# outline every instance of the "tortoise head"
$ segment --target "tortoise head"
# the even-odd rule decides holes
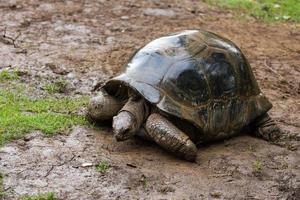
[[[112,124],[114,135],[117,141],[124,141],[128,139],[134,135],[136,131],[136,122],[134,117],[130,113],[126,111],[121,111],[117,116],[113,117],[113,124]]]

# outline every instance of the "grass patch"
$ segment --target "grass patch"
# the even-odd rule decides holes
[[[253,163],[252,169],[253,173],[260,173],[262,170],[263,166],[261,161],[257,160]]]
[[[59,93],[64,93],[62,92],[66,91],[67,83],[65,80],[61,79],[58,80],[52,83],[48,84],[47,84],[42,88],[45,90],[50,94]]]
[[[102,173],[106,173],[109,169],[111,167],[107,161],[101,161],[97,166],[96,164],[96,169],[97,171]]]
[[[22,93],[17,91],[0,89],[0,146],[6,142],[24,135],[35,130],[39,130],[46,134],[52,134],[64,131],[73,126],[74,125],[82,125],[87,124],[84,116],[78,114],[78,110],[85,106],[88,100],[86,97],[74,98],[66,97],[57,99],[52,97],[34,98],[30,98]]]
[[[50,193],[35,195],[37,196],[25,196],[20,199],[22,200],[57,200],[57,199],[54,194],[53,192],[48,192]]]
[[[15,71],[2,70],[0,73],[0,82],[6,81],[9,80],[17,80],[19,77],[18,73]]]
[[[142,187],[146,188],[148,184],[147,178],[143,173],[140,179],[140,183],[144,186]]]
[[[233,9],[241,14],[245,14],[265,21],[287,21],[300,22],[300,0],[204,0],[204,2],[221,7],[227,9]]]

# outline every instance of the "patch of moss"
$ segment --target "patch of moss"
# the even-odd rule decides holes
[[[6,142],[20,137],[27,133],[31,132],[35,130],[39,130],[48,135],[64,131],[75,125],[82,125],[87,124],[85,117],[77,113],[86,105],[88,98],[84,97],[73,98],[69,97],[57,98],[49,97],[35,98],[31,98],[20,92],[13,90],[6,90],[0,89],[0,146]]]

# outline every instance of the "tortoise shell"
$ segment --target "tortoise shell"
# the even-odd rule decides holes
[[[126,67],[126,71],[122,74],[108,81],[103,87],[111,94],[115,93],[116,88],[129,86],[137,91],[149,102],[165,113],[188,121],[198,128],[206,140],[215,139],[221,139],[236,134],[244,127],[253,121],[254,119],[267,112],[272,106],[268,100],[261,92],[256,81],[249,64],[242,52],[234,43],[213,33],[201,30],[188,30],[182,32],[173,34],[153,40],[135,53]]]

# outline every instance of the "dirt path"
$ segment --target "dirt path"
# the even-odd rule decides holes
[[[11,43],[0,41],[0,68],[14,68],[27,74],[23,80],[39,87],[39,77],[50,78],[64,76],[69,80],[74,89],[73,93],[89,94],[95,84],[119,73],[129,56],[143,44],[165,33],[186,29],[201,28],[213,31],[233,40],[244,52],[248,58],[261,88],[274,105],[271,114],[283,130],[295,136],[288,144],[286,148],[279,147],[249,136],[242,136],[223,142],[200,148],[198,152],[197,164],[179,160],[166,153],[156,146],[136,139],[123,143],[116,143],[108,127],[97,131],[77,126],[69,135],[58,135],[48,139],[36,131],[25,138],[10,143],[0,149],[0,170],[4,175],[4,188],[6,192],[6,199],[16,199],[25,194],[34,194],[54,191],[60,199],[249,199],[300,199],[300,152],[299,148],[300,116],[300,24],[267,24],[250,20],[246,22],[235,18],[232,13],[209,8],[198,1],[137,1],[132,0],[122,1],[56,1],[41,2],[36,0],[0,1],[0,31],[6,29],[6,34],[13,38],[21,34],[15,42],[16,47]],[[96,172],[95,167],[83,167],[84,163],[96,164],[106,160],[112,167],[105,173]],[[47,63],[56,64],[70,72],[63,75],[58,75],[52,71]]]

